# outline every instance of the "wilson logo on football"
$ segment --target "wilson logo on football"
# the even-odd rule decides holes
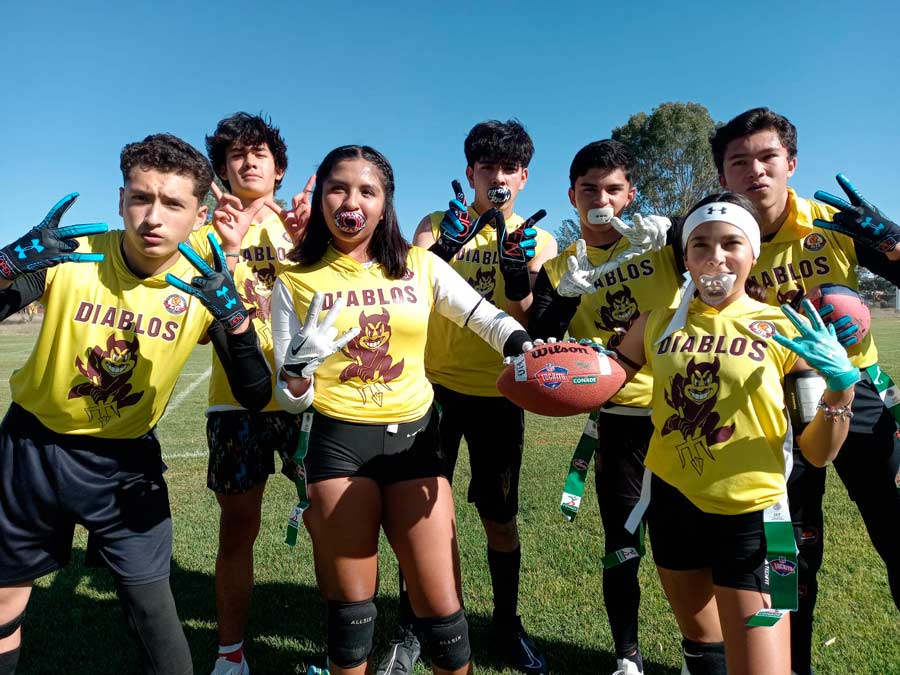
[[[187,310],[187,302],[184,296],[177,294],[170,294],[163,302],[164,307],[170,314],[179,315],[183,313]]]
[[[550,364],[549,363],[546,367],[536,372],[535,377],[542,386],[551,389],[557,389],[568,380],[568,369]]]
[[[779,558],[776,560],[772,561],[771,566],[774,572],[779,575],[784,577],[789,576],[795,573],[797,566],[797,564],[784,558]]]

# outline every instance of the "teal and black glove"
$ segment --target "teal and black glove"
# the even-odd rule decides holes
[[[818,219],[814,220],[814,225],[824,229],[836,231],[851,237],[855,240],[883,253],[893,250],[900,241],[900,226],[890,220],[876,207],[866,200],[843,174],[837,174],[836,179],[849,198],[850,204],[840,198],[823,191],[816,191],[814,198],[840,210],[834,214],[832,221]]]
[[[454,199],[450,201],[448,209],[445,213],[440,225],[440,233],[437,241],[429,249],[444,260],[449,262],[467,243],[473,239],[484,226],[495,218],[496,209],[489,209],[486,213],[482,214],[473,222],[468,211],[466,198],[460,183],[455,180],[451,183],[454,194]]]
[[[810,301],[804,299],[801,305],[808,319],[804,320],[790,305],[784,304],[780,308],[800,332],[800,336],[790,339],[778,333],[773,336],[775,341],[800,356],[825,379],[827,389],[834,391],[841,391],[851,388],[860,378],[859,369],[852,365],[843,346],[839,342],[833,325],[826,325]]]
[[[0,250],[0,277],[10,281],[23,274],[33,272],[51,267],[63,262],[101,262],[104,258],[103,253],[74,253],[80,243],[73,238],[106,232],[109,228],[104,223],[81,224],[59,227],[61,218],[77,199],[79,193],[71,193],[55,204],[40,224],[12,243]]]
[[[233,278],[226,264],[226,257],[214,235],[211,232],[208,236],[213,258],[213,268],[204,260],[186,243],[179,244],[179,250],[202,275],[193,277],[190,284],[171,274],[166,274],[166,281],[176,288],[197,298],[223,326],[228,332],[232,332],[248,318],[249,314],[238,295]]]
[[[504,215],[497,210],[494,220],[497,237],[500,270],[504,277],[506,298],[513,301],[520,301],[529,295],[531,291],[528,264],[534,258],[537,240],[537,232],[534,225],[546,215],[546,211],[541,209],[524,222],[516,231],[507,232]]]

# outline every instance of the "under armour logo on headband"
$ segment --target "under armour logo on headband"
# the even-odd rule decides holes
[[[718,209],[714,207],[710,206],[707,211],[708,216],[709,215],[713,215],[716,210],[717,212],[717,209],[720,214],[725,214],[727,211],[727,207],[723,206]]]

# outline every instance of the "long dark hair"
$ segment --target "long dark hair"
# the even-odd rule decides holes
[[[312,196],[311,212],[304,239],[287,256],[289,260],[307,266],[317,263],[321,259],[332,239],[322,208],[324,184],[338,163],[346,160],[363,159],[378,167],[385,196],[383,219],[377,224],[369,245],[369,254],[383,267],[388,278],[399,279],[407,272],[406,261],[410,245],[402,236],[393,202],[395,186],[392,167],[384,155],[370,146],[347,145],[336,148],[328,153],[319,166],[316,173],[316,186]]]
[[[749,212],[759,224],[759,214],[752,202],[746,197],[740,194],[732,192],[723,192],[710,195],[704,198],[692,207],[685,218],[679,223],[675,239],[677,248],[680,252],[682,259],[686,259],[686,253],[683,249],[682,242],[682,232],[684,223],[690,214],[702,207],[714,202],[722,202],[734,204],[743,208]],[[767,296],[766,290],[749,275],[745,283],[745,291],[748,296],[760,302],[766,302]]]

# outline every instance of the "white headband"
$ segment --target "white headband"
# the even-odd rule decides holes
[[[760,231],[758,223],[751,213],[740,205],[724,202],[714,202],[694,210],[687,218],[684,223],[681,236],[682,247],[686,248],[690,236],[696,228],[705,223],[715,221],[728,223],[740,229],[748,239],[755,257],[759,257],[760,249]]]
[[[704,223],[713,221],[731,224],[742,231],[750,243],[754,256],[758,259],[760,252],[760,231],[758,223],[752,214],[743,207],[736,204],[724,202],[713,202],[693,211],[684,222],[681,237],[682,249],[686,250],[688,240],[695,229]],[[687,279],[681,290],[681,301],[673,317],[663,333],[653,344],[657,344],[676,331],[684,327],[690,302],[693,297],[695,287],[692,280],[686,273]]]

